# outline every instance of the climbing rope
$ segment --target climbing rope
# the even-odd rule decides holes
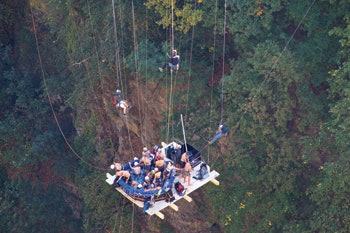
[[[118,34],[116,25],[117,25],[115,9],[114,0],[112,0],[112,4],[113,20],[113,25],[115,41],[115,65],[117,80],[117,84],[118,86],[124,94],[124,86],[122,81],[121,64],[120,59],[120,55],[118,39]]]
[[[226,23],[227,5],[227,0],[225,0],[224,7],[224,17],[223,34],[223,43],[222,60],[222,68],[221,91],[221,114],[220,121],[221,123],[223,119],[224,103],[224,85],[225,67],[225,58],[226,40]]]
[[[50,107],[53,114],[54,119],[59,130],[66,144],[75,156],[81,161],[90,167],[99,170],[105,171],[107,169],[95,166],[92,164],[84,160],[74,149],[69,142],[64,133],[59,122],[53,107],[51,96],[50,96],[46,79],[46,76],[44,71],[42,59],[38,41],[37,30],[34,17],[33,12],[32,6],[30,5],[31,16],[33,29],[38,57],[39,63],[44,85],[47,98],[48,98]]]
[[[213,87],[215,72],[215,58],[216,44],[217,26],[217,18],[218,4],[218,0],[216,0],[215,5],[214,23],[213,38],[213,46],[212,63],[211,82],[211,87],[210,102],[209,121],[209,128],[211,128],[212,119],[213,111],[213,105],[212,107],[213,99]],[[208,156],[207,162],[210,163],[210,151],[208,146],[207,154],[207,158]],[[210,138],[212,133],[209,130],[208,135],[209,133],[208,138]]]
[[[294,37],[296,33],[299,29],[304,20],[313,6],[316,0],[313,0],[313,1],[308,8],[302,18],[299,22],[298,25],[288,40],[286,44],[280,53],[276,60],[273,64],[270,70],[265,76],[263,80],[259,85],[255,94],[252,99],[253,100],[256,98],[262,89],[263,84],[266,82],[267,78],[269,78],[271,74],[275,68],[283,54],[285,52],[291,41]],[[239,125],[241,121],[243,118],[244,114],[243,113],[233,129],[236,129]],[[212,165],[212,168],[220,156],[219,154]],[[222,107],[223,105],[223,97],[222,99]],[[221,115],[221,123],[222,121],[222,113]],[[226,7],[226,0],[225,1],[225,9]],[[226,13],[226,8],[225,11]],[[224,75],[223,78],[224,80]]]
[[[292,34],[284,47],[274,63],[273,64],[270,70],[265,76],[263,80],[258,87],[256,92],[252,99],[252,101],[256,98],[262,89],[263,84],[264,84],[267,79],[271,74],[275,68],[283,54],[289,45],[289,44],[294,37],[296,33],[299,29],[304,20],[313,6],[316,0],[313,0],[313,1],[306,11],[302,18],[299,22],[298,25]],[[239,120],[236,124],[234,128],[234,129],[238,127],[240,123],[243,118],[244,114],[242,114]]]

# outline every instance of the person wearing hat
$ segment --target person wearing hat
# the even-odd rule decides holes
[[[212,144],[218,140],[220,138],[224,136],[225,138],[227,135],[228,129],[226,125],[224,124],[220,124],[213,139],[209,141],[208,140],[208,144]]]
[[[149,150],[145,147],[144,146],[142,154],[142,158],[140,160],[140,164],[144,172],[145,173],[147,174],[150,170],[151,169],[151,165],[152,161],[151,162],[150,154]]]
[[[153,187],[152,186],[151,180],[149,176],[145,176],[144,183],[143,181],[143,186],[145,189],[149,189]]]
[[[180,56],[178,55],[176,50],[174,48],[172,51],[172,55],[167,63],[165,63],[163,67],[160,67],[158,68],[160,72],[163,72],[164,69],[168,67],[170,70],[171,71],[177,71],[179,70],[179,66]]]
[[[111,164],[110,167],[113,171],[114,170],[119,171],[123,169],[123,168],[121,164],[116,162],[113,162],[112,166]]]
[[[117,89],[115,93],[114,95],[113,93],[113,100],[112,102],[115,106],[117,110],[119,107],[123,109],[124,117],[127,113],[127,110],[132,107],[128,105],[126,100],[123,100],[121,96],[121,90],[119,89]]]
[[[140,167],[138,162],[134,162],[134,166],[130,165],[132,166],[130,166],[132,170],[134,175],[139,176],[141,173],[141,167]]]

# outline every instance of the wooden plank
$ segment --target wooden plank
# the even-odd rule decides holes
[[[160,212],[155,212],[155,213],[159,218],[164,219],[164,214],[163,214]]]
[[[210,171],[209,165],[208,168],[210,172],[208,177],[201,180],[197,180],[193,178],[199,170],[199,164],[197,166],[193,168],[194,172],[191,172],[191,181],[190,185],[187,185],[187,182],[183,184],[183,180],[182,176],[177,176],[175,182],[179,181],[185,186],[186,190],[186,195],[180,197],[175,190],[173,192],[175,199],[172,203],[169,203],[164,200],[158,201],[146,211],[147,214],[152,215],[157,215],[159,218],[164,219],[164,215],[160,211],[169,206],[176,211],[179,210],[178,206],[174,204],[177,201],[184,199],[190,203],[193,199],[188,195],[192,192],[200,188],[209,182],[215,183],[214,184],[219,186],[219,181],[214,178],[219,177],[219,173],[215,171]],[[142,201],[137,200],[126,194],[120,187],[115,189],[129,200],[141,208],[143,208],[144,204]],[[110,174],[106,174],[107,180],[105,181],[111,185],[111,181],[115,175],[113,176]]]
[[[192,202],[192,198],[187,195],[184,195],[183,197],[186,201],[191,202]]]
[[[211,180],[210,180],[213,184],[218,186],[220,183],[218,180],[214,179],[213,179]]]
[[[123,196],[130,200],[131,202],[135,204],[141,208],[143,208],[144,204],[142,201],[139,201],[134,199],[123,191],[120,187],[116,188],[116,190],[120,192]]]
[[[176,211],[178,211],[178,206],[174,205],[176,204],[170,203],[169,206]]]

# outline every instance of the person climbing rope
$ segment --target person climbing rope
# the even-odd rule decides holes
[[[126,100],[123,100],[121,97],[121,91],[118,89],[117,89],[115,94],[113,94],[113,97],[112,102],[116,107],[117,110],[119,107],[123,109],[124,116],[126,116],[127,112],[127,110],[131,108],[132,107],[128,105]]]
[[[214,137],[212,140],[208,141],[208,144],[212,144],[218,140],[220,138],[224,136],[226,138],[228,130],[227,126],[221,123],[218,128]]]
[[[179,70],[179,66],[180,56],[178,55],[176,50],[173,50],[172,53],[172,57],[170,57],[169,61],[166,63],[165,63],[163,67],[160,67],[158,68],[160,72],[163,72],[164,69],[168,67],[170,70],[171,71],[177,71]]]

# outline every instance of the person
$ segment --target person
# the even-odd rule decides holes
[[[131,167],[130,167],[132,171],[135,176],[139,176],[141,173],[141,167],[140,167],[138,162],[135,162],[133,167],[131,164]]]
[[[164,69],[168,67],[171,71],[177,71],[179,70],[179,66],[180,56],[178,55],[176,50],[174,50],[176,49],[172,50],[172,56],[167,63],[165,63],[163,67],[159,67],[159,71],[162,72],[163,72]]]
[[[174,159],[176,168],[181,168],[181,156],[182,158],[181,150],[181,146],[179,145],[177,145],[174,151],[174,156],[173,161]]]
[[[121,179],[124,177],[126,179],[125,182],[125,183],[129,183],[128,182],[130,178],[130,174],[129,171],[125,170],[121,170],[123,171],[118,171],[116,172],[116,176],[120,177],[119,178],[116,182],[118,183],[120,180]]]
[[[190,162],[189,161],[188,153],[186,152],[182,154],[181,159],[181,168],[185,168],[186,163]]]
[[[228,130],[227,126],[223,124],[220,124],[213,139],[209,141],[208,140],[208,144],[212,144],[218,140],[220,138],[224,136],[226,138]]]
[[[114,161],[112,165],[110,165],[110,167],[111,169],[117,171],[124,170],[123,166],[119,163],[115,162]]]
[[[156,160],[163,159],[164,159],[164,157],[162,153],[162,149],[160,148],[158,148],[155,154],[155,156]]]
[[[123,109],[123,113],[125,117],[127,113],[127,111],[128,109],[132,107],[128,105],[126,100],[123,100],[121,97],[121,91],[118,89],[117,89],[115,94],[113,94],[113,101],[112,101],[116,108],[117,110],[119,107]]]
[[[186,183],[186,179],[187,177],[188,185],[188,186],[192,185],[190,184],[191,180],[191,173],[193,170],[191,164],[188,162],[186,162],[184,169],[183,175],[184,181],[184,183]]]
[[[163,183],[161,182],[163,181],[162,178],[162,172],[160,171],[156,168],[155,169],[154,177],[153,181],[154,187],[161,187]]]
[[[161,157],[156,157],[155,167],[159,169],[158,170],[163,172],[165,168],[165,160]]]

